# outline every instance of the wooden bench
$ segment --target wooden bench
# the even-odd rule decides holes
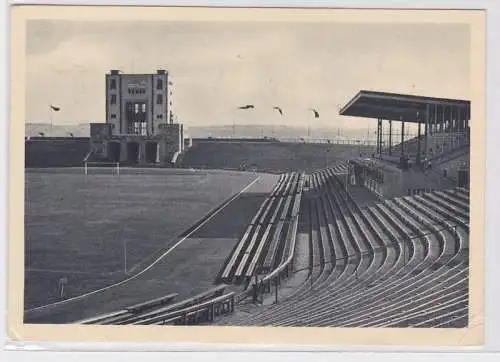
[[[131,324],[138,325],[145,325],[156,324],[160,322],[171,321],[177,319],[185,320],[188,315],[194,315],[196,312],[204,310],[207,308],[219,308],[222,306],[223,311],[232,312],[234,307],[234,292],[224,294],[184,308],[170,311],[166,310],[153,316],[150,316],[136,320]],[[227,308],[223,307],[227,304]]]
[[[130,324],[142,319],[147,318],[153,317],[157,315],[189,307],[196,304],[200,303],[210,298],[218,297],[222,295],[227,287],[224,283],[220,285],[201,293],[189,298],[167,306],[151,311],[145,313],[137,314],[131,317],[121,321],[119,324]]]
[[[132,313],[139,313],[145,311],[145,310],[150,309],[168,304],[173,301],[173,299],[179,294],[177,293],[172,293],[167,295],[148,301],[130,306],[125,308],[128,311]]]
[[[260,233],[261,225],[257,225],[256,229],[245,252],[244,253],[239,263],[234,276],[238,278],[242,275],[245,267],[253,249],[257,242]]]
[[[125,316],[129,316],[132,314],[131,313],[124,309],[123,309],[111,313],[94,317],[80,321],[76,322],[76,324],[106,324],[102,322],[105,322],[110,319],[123,317]]]

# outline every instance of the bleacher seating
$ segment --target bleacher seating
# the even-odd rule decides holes
[[[256,307],[249,313],[227,315],[214,323],[224,325],[320,326],[376,327],[459,327],[467,325],[468,281],[468,267],[466,261],[468,250],[468,189],[440,190],[412,196],[399,197],[385,201],[378,201],[361,208],[344,188],[340,175],[331,169],[313,172],[310,177],[310,188],[304,191],[302,212],[310,219],[310,272],[305,280],[277,304],[268,304]]]
[[[178,166],[189,168],[204,169],[257,170],[261,172],[283,173],[292,172],[309,172],[324,167],[326,162],[331,163],[357,155],[361,152],[372,152],[373,147],[354,145],[300,143],[242,140],[238,141],[224,140],[195,140],[192,147],[183,155],[182,163]]]
[[[282,175],[270,195],[261,205],[221,270],[218,281],[225,283],[211,290],[173,304],[174,294],[143,303],[85,322],[89,324],[199,324],[276,326],[399,327],[462,327],[468,324],[468,282],[469,190],[461,188],[435,191],[374,202],[360,206],[343,185],[345,169],[342,165],[335,165],[330,168],[318,170],[308,175],[293,172]],[[293,260],[296,252],[296,236],[299,222],[309,225],[302,232],[307,232],[307,275],[294,284]],[[226,292],[227,284],[243,285],[243,293]],[[285,296],[279,291],[283,274],[289,277],[284,283],[288,289]],[[272,292],[280,295],[279,303],[264,302],[266,295],[273,300]],[[253,293],[255,303],[261,297],[261,304],[249,304],[245,298]],[[238,304],[247,305],[244,313],[238,313]]]
[[[196,322],[213,320],[213,317],[222,313],[231,312],[234,308],[234,293],[224,293],[227,287],[226,285],[222,284],[211,289],[176,303],[172,304],[171,303],[177,294],[172,294],[149,301],[128,307],[116,312],[86,320],[77,322],[80,324],[118,325],[129,324],[192,324]],[[200,313],[204,314],[201,319]],[[189,313],[193,313],[190,317]]]
[[[230,255],[219,276],[219,280],[225,283],[239,283],[244,282],[248,284],[253,276],[257,273],[268,273],[282,263],[290,250],[289,240],[294,218],[298,215],[305,175],[293,172],[282,176],[270,195],[264,201],[237,245]]]
[[[463,133],[456,133],[441,132],[433,134],[428,134],[427,138],[428,158],[438,157],[459,148],[466,146],[466,135]],[[403,146],[406,154],[414,156],[418,153],[418,137],[414,137],[404,141]],[[400,143],[394,146],[392,150],[394,155],[400,155],[402,144]],[[424,147],[425,137],[421,135],[420,144],[422,154],[424,153]]]

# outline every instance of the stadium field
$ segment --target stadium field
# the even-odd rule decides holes
[[[206,275],[204,279],[212,281],[239,236],[240,229],[244,227],[275,182],[275,176],[240,172],[180,170],[164,169],[160,170],[122,169],[119,176],[113,175],[109,169],[84,176],[82,169],[46,169],[42,170],[26,170],[25,176],[25,310],[61,300],[59,284],[62,277],[67,280],[63,294],[66,299],[118,282],[142,270],[160,255],[162,251],[173,245],[203,217],[253,183],[252,192],[245,192],[227,205],[226,210],[195,230],[192,237],[197,239],[185,247],[183,261],[192,255],[193,261],[201,265],[206,261],[214,261],[214,275]],[[162,275],[156,272],[155,277],[165,277],[174,273],[182,273],[182,266],[178,269],[172,260]],[[200,243],[206,238],[216,241],[209,245]],[[233,220],[234,227],[228,227],[227,218]],[[197,259],[196,250],[204,257]],[[184,280],[196,280],[197,276],[193,276]],[[197,268],[189,267],[190,271],[196,273]],[[264,183],[255,181],[262,178],[266,179]],[[216,221],[222,217],[226,218],[224,222]]]

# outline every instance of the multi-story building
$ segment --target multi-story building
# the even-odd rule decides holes
[[[116,70],[112,70],[110,74],[106,74],[106,122],[112,125],[112,135],[127,134],[150,136],[158,134],[160,124],[173,124],[172,103],[172,83],[167,70],[158,70],[156,74],[123,74]]]
[[[183,125],[175,122],[172,107],[173,85],[167,70],[158,70],[153,74],[124,74],[117,70],[112,70],[105,76],[106,96],[106,124],[91,124],[92,152],[95,158],[118,162],[146,164],[157,163],[170,163],[184,148]]]

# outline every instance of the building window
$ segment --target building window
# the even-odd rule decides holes
[[[163,114],[157,114],[156,117],[158,119],[162,119],[163,118]]]
[[[115,94],[112,94],[111,97],[111,102],[109,103],[113,104],[116,104],[117,98]]]
[[[116,117],[116,114],[111,114],[110,118],[113,119],[117,118]]]
[[[162,94],[158,94],[157,97],[157,104],[163,104],[163,96]]]
[[[160,78],[158,78],[157,81],[157,89],[159,90],[163,89],[163,80]]]
[[[116,89],[116,79],[111,79],[110,82],[110,89]]]
[[[132,95],[139,94],[146,94],[145,89],[141,89],[131,88],[132,89],[128,89],[128,93]]]

